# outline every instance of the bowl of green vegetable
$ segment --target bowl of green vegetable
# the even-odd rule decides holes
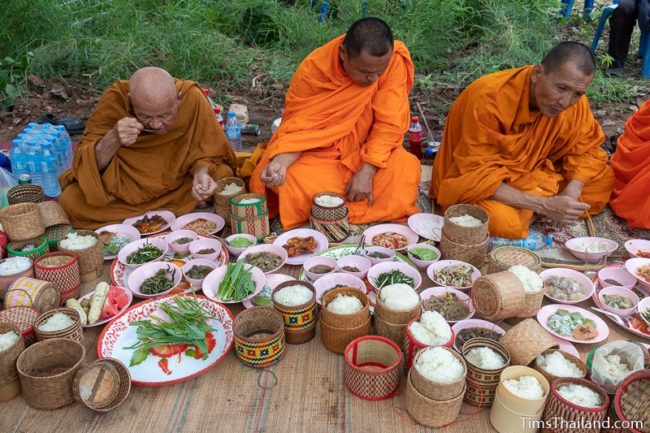
[[[245,250],[249,247],[257,244],[257,239],[255,236],[248,234],[241,233],[231,235],[225,238],[226,243],[226,247],[230,254],[234,256],[238,256]]]
[[[416,290],[419,288],[422,282],[422,277],[419,271],[410,265],[402,262],[382,262],[371,267],[367,275],[368,281],[377,293],[383,287],[394,284],[405,284]]]
[[[185,255],[189,253],[189,247],[190,243],[196,239],[198,235],[194,231],[188,230],[178,230],[170,233],[165,236],[165,240],[168,242],[169,248],[176,253]]]
[[[220,266],[215,269],[206,276],[202,285],[203,292],[205,296],[212,300],[223,303],[237,303],[252,298],[261,292],[264,287],[266,280],[264,273],[257,267],[238,261],[238,262]]]
[[[206,276],[216,268],[217,264],[212,261],[204,259],[194,259],[189,261],[182,267],[182,271],[185,278],[195,289],[200,290],[202,287],[202,283]]]
[[[146,263],[160,260],[165,255],[169,248],[166,239],[159,237],[154,238],[147,238],[134,241],[128,244],[121,249],[118,254],[118,261],[128,267],[136,268]]]
[[[420,243],[408,247],[408,256],[416,266],[420,269],[426,269],[430,265],[438,260],[441,256],[440,250],[432,245],[425,243]]]
[[[134,296],[141,298],[150,298],[164,295],[172,291],[180,282],[182,278],[182,272],[181,268],[174,264],[169,262],[155,262],[144,264],[132,272],[127,281],[128,289],[132,292]]]

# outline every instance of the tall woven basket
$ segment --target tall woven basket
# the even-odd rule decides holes
[[[467,245],[474,245],[482,243],[488,236],[489,217],[486,211],[477,206],[466,204],[457,204],[449,207],[445,212],[445,217],[442,234],[455,243]],[[476,227],[469,227],[461,226],[451,221],[450,218],[464,215],[470,215],[480,220],[482,224]]]
[[[25,343],[21,335],[21,330],[13,324],[0,322],[0,334],[12,332],[18,335],[18,338],[12,346],[5,350],[0,352],[0,401],[6,401],[12,398],[20,392],[20,384],[18,374],[16,367],[16,362],[19,356],[25,348]]]
[[[374,326],[375,334],[386,338],[390,340],[396,344],[400,348],[404,346],[404,341],[406,337],[406,330],[407,324],[396,324],[385,320],[375,315],[374,320]]]
[[[616,413],[619,419],[623,421],[636,421],[641,423],[645,427],[643,431],[636,428],[628,429],[633,433],[648,433],[650,429],[650,370],[640,370],[630,375],[619,385],[614,398],[614,405]]]
[[[542,305],[544,297],[544,291],[543,289],[533,293],[529,292],[524,292],[524,306],[520,313],[516,316],[519,318],[528,318],[535,317],[537,313],[540,309]]]
[[[536,359],[538,355],[547,350],[558,347],[558,344],[554,337],[549,333],[534,319],[529,318],[522,321],[508,330],[498,341],[509,351],[513,365],[528,365]]]
[[[344,382],[349,391],[354,395],[365,400],[382,400],[392,398],[399,389],[402,366],[402,354],[400,348],[390,340],[379,336],[364,336],[354,340],[346,347],[344,355],[345,359]]]
[[[465,393],[464,400],[467,404],[479,407],[490,407],[493,403],[496,390],[499,383],[501,374],[504,369],[510,365],[510,355],[507,349],[500,343],[490,339],[482,338],[472,338],[463,345],[462,353],[467,365],[467,390]],[[467,358],[467,355],[473,348],[487,347],[492,349],[505,360],[505,365],[497,369],[483,369],[471,363]]]
[[[543,417],[544,421],[548,422],[553,428],[543,430],[558,433],[574,433],[577,429],[568,427],[572,424],[586,426],[578,430],[582,433],[600,433],[600,425],[605,419],[610,401],[608,394],[602,389],[595,384],[585,379],[569,378],[561,378],[551,382],[551,391],[546,406]],[[594,408],[590,408],[579,406],[565,399],[559,394],[558,389],[566,384],[578,384],[587,387],[594,391],[600,396],[602,403],[599,407]],[[562,420],[563,424],[553,425],[558,420]]]
[[[56,252],[47,254],[36,259],[34,266],[37,278],[50,282],[55,285],[61,295],[61,301],[63,302],[71,297],[77,297],[81,283],[77,256],[64,252]]]
[[[35,326],[35,330],[38,341],[42,341],[57,338],[62,338],[71,339],[80,343],[83,343],[83,329],[81,323],[79,314],[76,310],[69,308],[58,308],[44,313],[36,319]],[[56,331],[45,331],[41,330],[41,326],[50,318],[57,313],[63,314],[67,316],[72,320],[73,324],[66,328]]]
[[[297,285],[297,281],[290,281],[279,284],[273,291],[272,300],[275,309],[281,313],[284,319],[285,335],[287,344],[303,344],[310,340],[315,336],[318,313],[314,286],[307,282],[300,281],[299,284],[309,289],[312,293],[311,299],[306,303],[296,306],[286,306],[280,303],[275,300],[275,293],[285,287]]]
[[[345,197],[339,193],[331,192],[322,192],[314,195],[312,198],[312,202],[311,215],[318,220],[331,221],[338,221],[342,219],[347,219],[348,211]],[[318,198],[322,196],[330,196],[339,198],[343,201],[340,205],[331,207],[321,205],[317,203]]]
[[[405,335],[403,345],[403,350],[405,362],[405,368],[411,368],[416,355],[421,350],[429,346],[426,345],[417,340],[411,331],[410,325],[417,320],[414,319],[409,322],[405,328]],[[439,345],[448,348],[452,348],[455,340],[455,334],[453,330],[451,332],[451,338],[446,342]]]
[[[466,262],[471,264],[479,269],[483,267],[487,253],[489,237],[486,237],[478,243],[472,244],[467,244],[455,242],[448,238],[444,231],[441,237],[440,248],[443,259],[458,260]]]
[[[325,220],[319,219],[310,214],[309,220],[311,228],[324,234],[330,242],[340,242],[349,236],[349,223],[347,213],[343,218],[336,220]]]
[[[77,234],[81,236],[92,236],[96,238],[95,244],[89,247],[82,249],[68,249],[61,247],[61,240],[58,244],[58,251],[77,256],[81,282],[87,282],[92,281],[102,276],[103,272],[104,257],[102,248],[102,244],[97,235],[94,231],[86,230],[77,230]]]
[[[67,214],[63,208],[58,202],[54,201],[46,201],[39,204],[39,211],[41,215],[42,220],[46,228],[48,228],[57,225],[61,225],[65,224],[70,225],[70,222]]]
[[[524,289],[519,279],[511,272],[506,271],[482,276],[475,281],[472,289],[470,295],[477,312],[485,319],[492,322],[496,322],[507,318],[520,316],[525,307],[525,294]]]
[[[451,400],[461,396],[461,401],[465,390],[465,386],[467,371],[467,366],[465,361],[461,355],[455,350],[448,348],[441,348],[452,354],[463,367],[463,375],[457,381],[447,384],[437,383],[430,380],[420,373],[416,365],[418,360],[428,349],[421,350],[416,356],[413,363],[414,365],[409,374],[411,379],[412,384],[419,393],[430,399],[441,401]]]
[[[45,312],[55,308],[60,304],[60,295],[57,289],[51,283],[36,279],[25,277],[21,277],[14,282],[7,292],[5,298],[5,308],[10,308],[24,306],[36,308],[40,313]]]
[[[17,361],[17,367],[24,398],[28,405],[37,409],[52,410],[65,406],[74,402],[73,386],[75,374],[83,366],[85,355],[85,350],[83,345],[76,341],[63,338],[56,338],[33,344],[21,353]]]
[[[369,309],[369,300],[366,294],[356,289],[347,287],[330,290],[322,298],[322,306],[320,314],[320,319],[321,339],[325,347],[332,352],[342,354],[349,343],[359,337],[369,334],[371,326],[371,317]],[[360,300],[363,307],[360,311],[350,314],[339,314],[331,312],[327,306],[340,295],[353,296]]]
[[[240,361],[247,366],[257,368],[265,368],[280,362],[285,353],[286,347],[285,343],[284,322],[282,314],[270,307],[252,307],[241,312],[236,316],[233,327],[235,352]]]
[[[0,300],[4,300],[6,292],[16,280],[22,277],[34,277],[34,270],[32,265],[28,269],[12,274],[4,275],[0,276]],[[1,263],[8,259],[3,259],[5,260],[0,260],[0,264]]]
[[[522,265],[537,273],[541,272],[542,268],[541,258],[534,252],[528,249],[511,246],[501,246],[493,249],[488,256],[488,274],[495,273],[508,270],[511,267],[517,265]]]
[[[581,372],[582,375],[581,378],[585,378],[589,372],[588,368],[584,362],[580,358],[559,349],[547,349],[539,355],[549,355],[554,352],[560,352],[561,355],[570,362],[574,364]],[[532,365],[534,369],[538,371],[541,374],[547,379],[550,384],[556,379],[561,377],[560,376],[556,376],[550,373],[543,368],[538,361],[537,357]]]
[[[217,187],[214,194],[214,209],[217,214],[221,216],[227,221],[229,220],[231,207],[231,199],[238,195],[246,193],[245,183],[240,178],[232,177],[227,177],[216,181]],[[224,193],[224,188],[231,184],[235,184],[240,187],[240,190],[230,194]]]
[[[440,401],[429,398],[418,391],[415,387],[412,380],[413,368],[408,374],[405,395],[405,403],[407,411],[412,418],[418,423],[433,428],[442,427],[452,423],[457,419],[462,405],[466,387],[463,382],[463,389],[457,397],[447,400]]]
[[[34,184],[30,184],[26,185],[18,185],[13,187],[7,191],[8,204],[11,205],[22,203],[33,203],[37,204],[43,201],[45,197],[43,189],[41,186]]]
[[[45,233],[45,228],[39,210],[38,205],[33,203],[18,203],[20,204],[11,205],[0,210],[0,223],[9,240],[12,241],[19,241],[33,239],[41,236]]]

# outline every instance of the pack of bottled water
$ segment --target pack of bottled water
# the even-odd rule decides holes
[[[61,173],[71,166],[73,155],[70,136],[63,125],[53,125],[48,123],[40,124],[31,122],[24,129],[12,142],[10,156],[13,174],[17,178],[26,174],[30,176],[33,184],[39,184],[43,189],[46,196],[57,197],[61,192],[58,177]]]

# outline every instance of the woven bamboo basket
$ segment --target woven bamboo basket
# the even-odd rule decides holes
[[[528,318],[535,317],[537,313],[540,309],[542,305],[544,297],[544,289],[534,293],[524,292],[524,307],[520,313],[517,317],[520,318]]]
[[[375,334],[386,338],[392,341],[400,347],[400,348],[404,346],[404,341],[406,337],[406,330],[407,324],[397,324],[385,321],[385,320],[375,315],[374,320],[374,326]]]
[[[7,191],[7,196],[9,205],[13,205],[21,203],[32,203],[37,204],[43,201],[45,197],[43,189],[41,186],[34,184],[28,184],[26,185],[18,185],[13,187]]]
[[[214,195],[214,200],[215,206],[218,206],[228,208],[228,212],[230,209],[231,199],[237,195],[246,194],[246,189],[244,181],[242,179],[235,177],[226,177],[216,181],[216,189]],[[231,184],[235,184],[241,188],[237,191],[230,194],[226,194],[223,192],[226,186]]]
[[[0,223],[9,240],[12,241],[19,241],[33,239],[42,236],[45,231],[45,227],[42,221],[38,205],[33,203],[22,203],[11,205],[0,210]]]
[[[405,329],[405,335],[403,345],[403,350],[405,362],[405,368],[411,368],[415,355],[421,350],[429,346],[426,345],[418,341],[413,335],[410,329],[411,324],[420,318],[409,321]],[[453,330],[451,330],[451,337],[448,342],[438,345],[443,347],[452,348],[455,340],[455,334]]]
[[[92,236],[96,238],[96,243],[88,248],[70,250],[72,249],[61,248],[61,240],[58,244],[58,251],[70,254],[77,256],[81,283],[92,281],[100,277],[103,273],[104,256],[101,242],[96,232],[88,230],[77,230],[77,234],[81,236]]]
[[[83,329],[80,320],[79,314],[76,310],[69,308],[58,308],[44,313],[36,319],[34,327],[38,341],[42,341],[57,338],[62,338],[71,339],[80,343],[83,343]],[[43,331],[39,329],[50,317],[57,313],[61,313],[71,318],[73,322],[73,325],[57,331]]]
[[[70,225],[70,221],[67,214],[63,208],[58,202],[54,201],[46,201],[39,204],[39,210],[44,226],[47,228],[58,225]]]
[[[58,338],[39,342],[32,345],[22,352],[17,362],[17,366],[24,398],[28,405],[37,409],[52,410],[65,406],[74,402],[73,385],[75,375],[84,363],[85,353],[84,346],[76,341],[63,338]]]
[[[16,360],[25,348],[25,343],[21,335],[21,331],[16,325],[9,323],[0,323],[0,335],[9,332],[13,332],[17,334],[18,338],[12,346],[5,350],[0,352],[0,401],[8,401],[20,392],[20,384],[18,374],[16,367]]]
[[[311,228],[324,234],[330,242],[340,242],[347,238],[349,234],[349,223],[347,213],[344,217],[337,220],[322,220],[310,215],[309,220]]]
[[[346,348],[344,354],[345,359],[344,382],[349,391],[354,395],[365,400],[382,400],[392,398],[399,389],[402,365],[402,354],[399,346],[387,339],[379,336],[365,336],[353,340]]]
[[[30,278],[34,276],[34,269],[32,265],[27,269],[13,274],[3,275],[0,276],[0,300],[4,300],[6,292],[16,280],[22,277],[30,277]],[[0,263],[4,262],[8,259],[0,260]]]
[[[554,352],[560,352],[564,358],[573,363],[578,368],[581,370],[582,374],[581,378],[585,378],[588,374],[589,370],[586,364],[577,357],[571,354],[558,349],[549,349],[544,351],[539,355],[548,355]],[[551,383],[556,379],[561,378],[561,376],[556,376],[546,371],[539,363],[537,357],[533,363],[533,368],[540,373]]]
[[[410,371],[410,375],[412,384],[419,393],[432,400],[444,401],[454,399],[461,395],[465,391],[467,371],[467,366],[464,359],[459,353],[452,349],[442,347],[442,349],[447,351],[453,355],[463,366],[464,372],[463,376],[458,381],[448,384],[435,383],[423,376],[419,371],[415,365],[420,357],[428,349],[423,349],[417,353],[413,361],[413,367]]]
[[[370,334],[371,324],[372,321],[370,316],[368,316],[366,322],[354,327],[338,328],[330,325],[322,316],[322,308],[319,322],[320,326],[320,334],[321,340],[326,349],[337,354],[343,354],[348,344],[357,338]]]
[[[65,252],[54,252],[42,256],[35,260],[34,267],[37,278],[42,280],[51,282],[59,291],[63,302],[78,292],[81,283],[78,260],[75,255]]]
[[[314,287],[310,283],[301,281],[297,282],[292,280],[280,284],[272,291],[272,299],[275,309],[283,315],[286,341],[290,344],[301,344],[310,340],[315,336],[317,317],[318,314]],[[296,285],[297,283],[308,288],[312,293],[311,299],[307,302],[297,306],[289,307],[276,302],[275,295],[277,292],[285,287]]]
[[[10,242],[7,246],[7,252],[10,257],[18,256],[27,257],[33,260],[49,252],[49,245],[48,240],[45,236],[27,240]],[[34,246],[26,249],[29,245]]]
[[[130,391],[131,385],[131,378],[127,367],[121,361],[111,358],[102,358],[94,361],[79,370],[75,376],[73,382],[73,394],[76,400],[82,405],[96,412],[104,413],[114,409],[124,402]]]
[[[462,405],[466,387],[463,382],[463,388],[459,395],[453,399],[440,401],[429,398],[419,392],[413,384],[412,369],[409,373],[406,380],[405,403],[407,411],[412,418],[420,424],[433,428],[442,427],[452,423],[457,419]]]
[[[331,221],[339,221],[343,219],[347,220],[348,210],[345,197],[339,193],[329,192],[322,192],[314,195],[312,198],[312,202],[311,215],[318,220]],[[320,197],[325,195],[337,197],[343,200],[342,204],[337,206],[331,207],[324,206],[317,204],[316,200]]]
[[[284,320],[282,314],[270,307],[252,307],[241,312],[236,316],[233,327],[235,352],[240,361],[247,366],[257,368],[266,368],[279,362],[285,354],[286,347],[285,343]]]
[[[268,210],[265,196],[257,194],[240,194],[231,198],[230,202],[231,208],[231,214],[234,218],[242,220],[268,215]],[[257,200],[256,202],[243,204],[240,202],[251,199]]]
[[[463,345],[462,354],[466,362],[467,370],[467,389],[465,394],[464,401],[468,404],[479,407],[490,407],[494,399],[495,392],[500,380],[501,372],[510,365],[510,355],[507,349],[503,345],[496,341],[484,338],[472,338]],[[497,369],[484,369],[477,366],[468,361],[466,357],[471,350],[480,347],[489,347],[500,355],[505,361],[505,365]]]
[[[534,252],[528,249],[511,246],[501,246],[493,249],[488,256],[488,274],[495,273],[508,270],[511,267],[517,265],[522,265],[538,273],[542,271],[542,265],[541,258]]]
[[[539,354],[549,349],[557,348],[558,344],[554,337],[549,333],[534,319],[529,318],[522,321],[508,330],[498,341],[510,352],[512,365],[528,365],[536,359]]]
[[[60,294],[53,284],[41,280],[25,277],[21,277],[15,281],[6,293],[5,298],[5,308],[10,308],[22,306],[33,307],[42,313],[55,308],[60,304]]]
[[[29,307],[15,307],[0,311],[0,322],[14,325],[20,330],[20,334],[26,346],[28,346],[36,342],[36,337],[34,329],[34,323],[40,313],[35,308]]]
[[[456,243],[467,245],[473,245],[482,243],[488,236],[489,217],[486,211],[477,206],[466,204],[453,205],[446,209],[444,217],[444,223],[442,233],[450,240]],[[450,220],[450,218],[465,215],[470,215],[482,221],[482,225],[475,227],[467,227],[456,224]]]
[[[555,426],[552,432],[559,433],[572,433],[577,430],[568,427],[572,422],[586,427],[578,429],[582,433],[600,433],[600,425],[604,420],[606,416],[610,401],[608,394],[597,385],[585,379],[567,378],[561,378],[551,382],[551,392],[547,402],[543,417],[544,421],[549,422],[552,426],[555,419],[561,419],[564,425]],[[602,404],[596,408],[586,408],[572,403],[560,396],[557,389],[570,383],[579,384],[587,387],[599,394]]]
[[[322,306],[321,313],[321,318],[326,321],[329,326],[336,328],[355,328],[366,323],[370,317],[369,304],[369,300],[366,294],[355,288],[344,287],[331,290],[323,295],[321,302]],[[363,307],[360,311],[350,314],[340,314],[334,313],[328,310],[327,305],[340,295],[344,295],[356,297],[361,303]]]
[[[441,254],[443,259],[458,260],[469,263],[480,269],[483,267],[487,254],[489,237],[484,238],[483,240],[475,244],[464,244],[455,242],[451,240],[443,233],[441,236],[440,248]]]
[[[472,289],[470,295],[476,310],[482,317],[491,322],[496,322],[508,318],[519,316],[525,307],[525,293],[522,285],[519,279],[511,272],[506,271],[482,276],[475,281]]]
[[[390,309],[381,298],[381,290],[376,297],[375,312],[374,311],[375,317],[389,323],[392,323],[398,325],[404,325],[414,319],[417,319],[422,311],[421,302],[412,308],[405,310],[398,310]]]
[[[68,233],[72,231],[72,226],[68,224],[60,224],[62,225],[57,225],[46,228],[45,235],[47,237],[51,252],[52,251],[56,251],[57,247],[59,241],[67,237]]]
[[[270,225],[268,215],[268,213],[258,216],[247,218],[238,217],[231,213],[229,218],[233,234],[240,233],[249,234],[255,236],[259,242],[260,241],[270,234]]]
[[[638,421],[642,423],[643,429],[630,428],[629,431],[636,433],[650,433],[650,370],[642,370],[631,374],[619,385],[614,398],[614,405],[616,414],[621,421]]]

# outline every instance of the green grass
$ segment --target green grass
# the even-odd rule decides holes
[[[13,0],[3,3],[0,16],[0,101],[10,102],[23,89],[27,74],[35,74],[45,78],[73,77],[99,89],[120,78],[126,78],[139,67],[154,65],[165,68],[175,76],[196,80],[221,90],[249,87],[253,77],[265,72],[272,81],[288,83],[298,64],[309,52],[345,31],[352,22],[361,16],[361,0],[333,0],[333,12],[324,24],[317,22],[317,11],[310,10],[310,0],[57,0]],[[546,50],[561,38],[561,23],[556,16],[560,0],[368,0],[370,15],[382,17],[391,25],[397,38],[403,40],[410,49],[419,77],[418,86],[432,92],[451,86],[462,88],[477,77],[500,69],[538,62]],[[623,101],[631,85],[626,81],[611,83],[598,79],[591,93],[596,100]],[[588,26],[581,28],[583,40],[594,32]]]

